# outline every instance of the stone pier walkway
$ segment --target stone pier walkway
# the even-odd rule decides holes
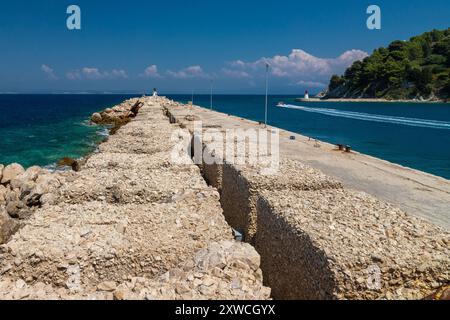
[[[49,186],[21,222],[22,228],[0,245],[0,299],[350,299],[421,299],[450,283],[450,235],[447,229],[449,222],[450,186],[449,181],[356,153],[347,154],[335,151],[333,146],[280,130],[280,167],[273,175],[265,175],[263,162],[235,164],[229,156],[219,159],[213,143],[205,142],[200,147],[204,154],[224,162],[195,164],[187,154],[188,144],[181,152],[186,163],[176,165],[171,156],[181,137],[193,131],[195,120],[203,122],[203,132],[213,129],[222,134],[228,129],[262,129],[257,123],[194,106],[183,105],[162,97],[133,99],[93,116],[99,122],[113,119],[122,126],[83,163],[80,171],[45,173]],[[15,182],[7,185],[6,202],[14,200],[11,194],[20,194]],[[232,228],[241,233],[244,242],[237,242]],[[264,150],[261,159],[269,159],[272,151]],[[233,142],[245,141],[245,136],[236,136]],[[0,212],[6,211],[0,202]]]
[[[220,191],[222,208],[229,224],[243,233],[244,239],[254,245],[261,257],[264,283],[271,288],[275,299],[420,299],[449,284],[450,278],[450,234],[444,229],[421,218],[434,222],[448,228],[450,210],[449,181],[356,153],[347,154],[337,151],[330,144],[314,141],[299,135],[280,130],[280,168],[274,175],[264,176],[264,163],[236,163],[235,158],[225,155],[223,165],[203,162],[201,166],[206,179]],[[265,129],[255,122],[194,106],[168,104],[166,108],[172,120],[193,131],[195,121],[203,123],[203,137],[214,130],[223,134],[231,129]],[[204,140],[204,152],[217,158],[217,138],[211,142]],[[244,141],[246,135],[243,131],[236,141]],[[276,128],[268,128],[269,133]]]
[[[263,286],[259,255],[250,245],[234,241],[232,230],[224,219],[217,191],[205,183],[197,166],[193,164],[175,165],[170,161],[170,152],[176,141],[171,141],[172,133],[179,128],[179,124],[171,124],[164,114],[158,98],[142,98],[144,105],[134,119],[120,129],[99,147],[99,152],[89,157],[80,172],[55,173],[60,186],[43,206],[35,211],[23,227],[5,244],[0,247],[0,299],[268,299],[271,290]],[[135,103],[134,99],[123,104],[129,106]]]
[[[280,130],[280,153],[282,157],[300,161],[322,171],[326,174],[337,178],[347,187],[364,191],[382,200],[392,203],[410,214],[417,216],[450,230],[450,181],[430,174],[398,165],[376,158],[355,152],[347,153],[336,151],[336,146],[323,142],[317,142],[301,135],[284,130]],[[256,122],[194,106],[189,109],[184,107],[180,114],[195,114],[196,119],[212,127],[216,126],[223,129],[236,128],[263,128]],[[295,136],[296,140],[291,140],[291,136]]]

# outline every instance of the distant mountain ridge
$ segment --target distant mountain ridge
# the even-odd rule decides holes
[[[450,28],[443,30],[434,30],[412,38],[408,41],[394,41],[386,48],[381,48],[374,50],[373,54],[361,61],[356,62],[346,70],[343,76],[333,75],[328,88],[320,97],[326,98],[373,98],[395,100],[415,99],[420,100],[450,100]]]

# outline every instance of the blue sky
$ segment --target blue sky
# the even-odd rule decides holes
[[[327,82],[331,73],[342,72],[349,64],[375,49],[397,39],[404,40],[433,28],[444,29],[449,27],[450,1],[446,0],[393,0],[363,1],[359,0],[331,1],[320,0],[312,1],[256,1],[252,0],[202,1],[175,0],[165,1],[49,0],[45,1],[17,0],[0,3],[0,92],[60,92],[64,91],[141,92],[156,87],[162,92],[208,92],[212,78],[216,93],[262,93],[264,85],[262,58],[266,58],[273,66],[270,79],[272,93],[300,93],[307,89],[318,92]],[[372,4],[379,5],[382,11],[382,30],[368,30],[366,26],[366,8]],[[71,31],[66,28],[66,8],[74,3],[81,8],[81,30]]]

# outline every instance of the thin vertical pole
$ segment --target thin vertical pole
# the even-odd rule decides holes
[[[266,80],[265,97],[265,127],[267,127],[268,117],[268,77],[269,69],[269,65],[266,61]]]
[[[192,90],[192,97],[191,102],[192,100],[192,105],[194,105],[194,90]]]
[[[211,80],[210,85],[210,108],[212,111],[213,107],[213,80]]]

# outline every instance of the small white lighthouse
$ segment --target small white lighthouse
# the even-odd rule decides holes
[[[309,92],[306,90],[304,95],[304,99],[307,100],[309,99]]]

